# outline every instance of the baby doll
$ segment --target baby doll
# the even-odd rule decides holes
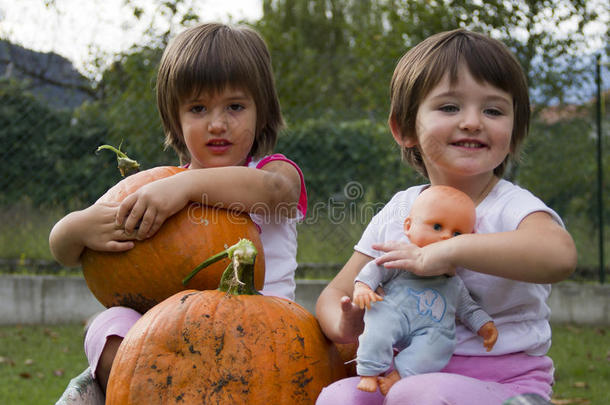
[[[466,326],[484,338],[483,344],[489,352],[496,342],[498,334],[492,319],[472,298],[459,277],[451,275],[428,277],[419,277],[407,271],[382,267],[371,261],[361,271],[355,281],[353,302],[361,308],[367,308],[364,316],[365,328],[359,339],[357,355],[357,371],[361,378],[358,389],[373,392],[378,388],[385,395],[393,384],[401,378],[416,374],[439,371],[449,362],[455,347],[455,317],[459,318]],[[410,242],[420,247],[466,233],[472,233],[475,223],[475,206],[469,196],[454,188],[440,185],[427,188],[416,199],[404,224],[404,231]],[[380,286],[385,290],[383,297],[373,290]],[[394,369],[387,376],[382,376],[392,365],[394,359]],[[400,351],[394,358],[394,348]]]

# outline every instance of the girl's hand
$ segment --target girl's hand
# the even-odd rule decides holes
[[[116,226],[124,228],[125,234],[132,235],[137,239],[142,240],[151,237],[160,229],[165,220],[186,206],[188,200],[185,190],[181,187],[179,177],[173,176],[172,177],[161,179],[145,185],[132,194],[125,198],[120,205],[116,217]]]
[[[88,208],[80,212],[77,229],[74,231],[80,234],[80,238],[84,247],[97,251],[112,252],[119,252],[128,250],[133,248],[135,237],[126,233],[121,227],[116,226],[115,219],[118,209],[119,203],[96,203]]]
[[[371,303],[383,300],[382,296],[374,292],[367,284],[357,281],[354,286],[353,301],[355,305],[362,309],[366,308],[370,310]]]
[[[372,244],[374,249],[386,252],[385,254],[375,260],[376,264],[385,266],[387,268],[394,268],[409,271],[419,276],[455,275],[456,266],[451,263],[447,246],[448,241],[436,242],[423,247],[407,242],[392,241],[380,244]]]
[[[106,252],[119,252],[128,250],[134,247],[134,236],[126,234],[123,229],[116,226],[115,220],[119,203],[102,203],[98,202],[84,210],[71,212],[55,224],[49,235],[49,246],[52,254],[57,261],[66,266],[75,266],[80,264],[80,258],[85,248]]]

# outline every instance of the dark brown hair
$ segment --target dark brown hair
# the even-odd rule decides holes
[[[465,65],[476,80],[487,83],[512,95],[514,112],[514,122],[509,155],[493,172],[501,178],[510,159],[517,159],[520,147],[529,130],[530,108],[527,80],[518,60],[502,42],[483,35],[462,29],[432,35],[408,51],[400,60],[395,69],[391,83],[391,105],[389,121],[394,121],[403,138],[416,139],[416,116],[421,102],[447,73],[451,84],[456,83],[460,66]],[[416,146],[411,148],[403,148],[402,153],[404,159],[427,178],[427,172],[419,148]]]
[[[160,63],[157,79],[157,104],[166,136],[165,145],[173,148],[179,155],[181,162],[190,162],[190,154],[185,143],[179,118],[179,107],[181,102],[206,92],[216,93],[230,87],[246,91],[251,95],[255,103],[257,112],[255,138],[250,154],[254,157],[260,157],[271,152],[275,146],[278,133],[284,124],[276,91],[271,64],[271,60],[266,44],[258,33],[252,29],[244,26],[235,27],[216,23],[209,23],[190,28],[177,35],[165,50]]]

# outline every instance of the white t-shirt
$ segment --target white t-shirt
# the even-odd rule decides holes
[[[307,198],[303,174],[298,166],[281,154],[273,154],[258,160],[249,161],[247,167],[260,168],[272,161],[284,161],[293,165],[299,173],[301,181],[301,192],[298,207],[298,214],[296,218],[265,216],[250,213],[250,216],[260,229],[260,236],[264,251],[265,265],[265,280],[262,294],[282,297],[295,301],[295,273],[297,266],[296,256],[297,250],[297,235],[296,224],[305,217],[307,208]]]
[[[480,338],[461,324],[457,325],[457,345],[455,353],[462,355],[499,355],[518,352],[525,352],[531,355],[544,355],[549,349],[551,342],[551,331],[549,323],[550,309],[546,303],[551,287],[547,284],[536,284],[511,280],[459,268],[457,272],[462,279],[472,296],[493,319],[499,333],[498,341],[491,352],[486,352]],[[529,214],[539,211],[547,212],[563,227],[563,222],[557,214],[531,193],[505,180],[500,180],[484,200],[477,206],[475,232],[482,234],[515,230],[522,220]],[[419,185],[397,193],[371,221],[354,250],[375,258],[383,253],[372,249],[371,244],[394,240],[408,241],[403,230],[403,224],[415,199],[427,185]]]

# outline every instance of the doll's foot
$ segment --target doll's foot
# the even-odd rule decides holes
[[[394,370],[385,376],[378,376],[377,381],[380,391],[383,395],[387,395],[390,389],[396,382],[400,380],[400,376],[397,371]]]
[[[361,376],[360,382],[357,386],[358,389],[363,391],[370,392],[376,392],[378,387],[377,376]]]

